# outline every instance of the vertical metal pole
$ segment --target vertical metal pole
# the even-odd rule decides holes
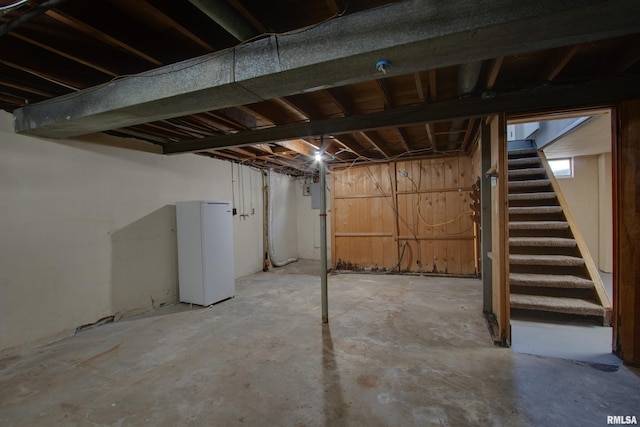
[[[321,194],[320,223],[321,258],[321,285],[322,307],[322,324],[328,324],[328,302],[327,279],[327,249],[326,226],[326,167],[324,155],[325,148],[324,147],[323,138],[321,135],[320,149],[319,172]]]
[[[488,255],[492,250],[492,220],[491,197],[491,177],[484,173],[492,167],[491,160],[491,140],[490,125],[486,124],[483,119],[481,126],[481,169],[482,173],[481,184],[481,223],[482,265],[483,297],[483,312],[488,313],[493,313],[492,290],[492,262]]]

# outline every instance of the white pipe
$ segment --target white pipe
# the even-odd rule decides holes
[[[268,195],[269,196],[268,211],[268,234],[269,240],[268,251],[269,257],[273,266],[277,267],[281,267],[293,262],[297,261],[298,259],[294,257],[289,258],[283,261],[279,261],[275,259],[274,251],[273,236],[273,207],[274,203],[273,178],[273,172],[270,168],[269,172]]]

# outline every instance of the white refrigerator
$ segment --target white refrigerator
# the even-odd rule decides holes
[[[206,306],[233,297],[235,293],[232,216],[232,202],[220,201],[190,201],[176,203],[179,280],[179,293],[181,302],[191,303]]]

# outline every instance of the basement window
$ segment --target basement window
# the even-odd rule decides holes
[[[552,159],[548,161],[550,167],[553,173],[556,178],[573,178],[573,163],[571,158],[563,158],[561,159]]]

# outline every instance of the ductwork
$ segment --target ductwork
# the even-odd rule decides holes
[[[277,260],[274,253],[273,232],[273,207],[275,198],[273,188],[273,172],[270,168],[267,190],[268,194],[268,254],[272,265],[276,267],[281,267],[293,262],[297,261],[298,259],[294,257],[281,261]]]
[[[193,5],[199,9],[239,41],[244,42],[258,35],[255,29],[234,9],[226,1],[214,0],[189,0]]]
[[[473,92],[477,85],[482,66],[482,61],[460,64],[458,71],[458,88],[457,93],[458,97],[463,97]],[[458,141],[458,131],[462,130],[464,124],[464,120],[456,119],[451,122],[450,133],[448,138],[450,143],[454,143]]]

